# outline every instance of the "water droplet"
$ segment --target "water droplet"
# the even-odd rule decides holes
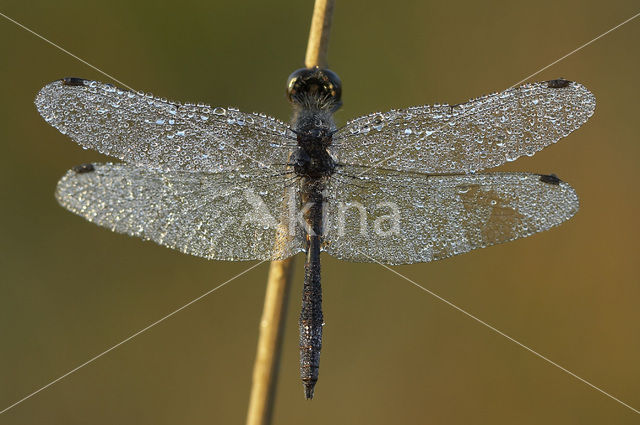
[[[383,122],[384,118],[380,115],[379,115],[374,118],[374,119],[372,127],[376,130],[381,130],[384,126],[385,125]]]

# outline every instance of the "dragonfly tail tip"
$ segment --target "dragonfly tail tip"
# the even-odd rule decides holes
[[[312,381],[305,381],[304,383],[304,387],[305,399],[309,400],[314,398],[313,397],[314,393],[315,381],[311,382]]]

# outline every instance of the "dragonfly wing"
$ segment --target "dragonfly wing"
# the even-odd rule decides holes
[[[287,162],[289,147],[296,144],[289,138],[287,125],[275,119],[259,114],[246,114],[231,108],[211,107],[206,105],[182,104],[172,102],[139,92],[134,92],[118,88],[109,84],[74,78],[66,78],[49,84],[40,90],[35,101],[38,111],[46,121],[84,147],[93,149],[132,164],[155,169],[213,172],[244,167],[268,166],[272,164],[283,164]]]
[[[342,171],[332,177],[327,189],[328,203],[324,251],[340,259],[359,262],[378,262],[390,264],[405,264],[438,260],[480,248],[524,237],[546,230],[571,218],[578,211],[578,198],[573,188],[555,177],[524,173],[497,173],[458,175],[429,175],[369,169],[358,177],[356,173],[362,171],[354,168],[347,171],[352,174],[348,177]]]
[[[159,172],[126,164],[86,164],[69,171],[58,183],[56,197],[62,206],[92,222],[117,232],[139,237],[195,256],[220,260],[278,260],[286,258],[304,250],[304,236],[302,228],[289,231],[281,219],[284,202],[299,202],[295,190],[285,191],[287,177],[267,171],[254,171],[250,173],[219,173]]]
[[[596,104],[594,95],[579,83],[562,80],[550,80],[521,86],[478,98],[459,105],[440,105],[415,107],[364,116],[349,122],[334,137],[334,154],[341,163],[429,173],[468,173],[499,165],[514,160],[523,155],[532,155],[580,127],[593,114]]]

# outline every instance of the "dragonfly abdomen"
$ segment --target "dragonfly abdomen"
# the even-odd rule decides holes
[[[300,364],[301,378],[305,387],[305,397],[311,400],[318,377],[323,325],[320,253],[320,248],[322,243],[323,225],[324,184],[320,181],[315,179],[304,179],[302,198],[305,208],[304,216],[307,226],[307,250],[301,312],[299,324],[300,330]]]
[[[322,342],[322,329],[323,325],[320,258],[320,236],[309,236],[307,258],[305,264],[305,274],[303,290],[301,314],[299,323],[300,331],[300,371],[305,390],[305,397],[309,399],[313,398],[314,387],[318,378],[319,365]]]

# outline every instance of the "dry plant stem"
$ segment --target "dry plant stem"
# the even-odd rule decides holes
[[[263,425],[271,422],[273,403],[275,395],[276,383],[283,334],[286,315],[286,310],[292,272],[293,257],[285,260],[271,262],[263,312],[260,324],[260,332],[253,374],[252,387],[246,425]]]
[[[335,0],[316,0],[315,3],[308,43],[305,60],[305,67],[310,68],[315,66],[324,67],[328,67],[328,44]]]
[[[251,393],[246,424],[251,425],[265,425],[270,423],[275,394],[276,382],[286,310],[294,257],[281,261],[271,261],[268,279],[255,363],[254,367]],[[305,66],[309,68],[316,66],[326,67],[329,34],[333,9],[335,0],[316,0],[312,21],[305,61]]]

